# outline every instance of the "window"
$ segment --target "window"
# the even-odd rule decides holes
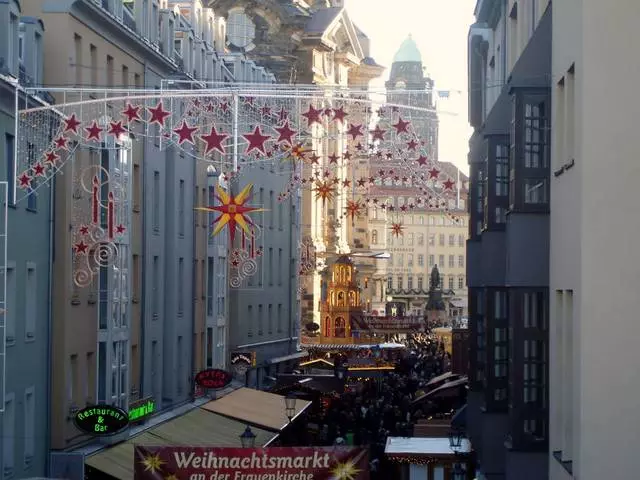
[[[545,298],[543,292],[527,292],[523,294],[523,316],[524,328],[535,328],[546,329],[546,311]]]
[[[98,86],[98,70],[99,72],[98,64],[98,60],[97,47],[91,43],[90,48],[90,73],[92,85]]]
[[[507,367],[506,363],[495,363],[494,366],[494,377],[497,378],[503,378],[507,376]],[[506,350],[506,347],[502,347],[500,348],[505,348]]]
[[[503,207],[496,207],[495,210],[495,222],[499,224],[501,224],[506,223],[506,219],[507,209]]]
[[[420,275],[417,278],[417,289],[420,291],[424,290],[423,289],[423,277],[424,276]]]
[[[412,233],[408,233],[407,238],[407,245],[412,247],[414,239],[414,234]]]
[[[403,276],[401,275],[400,274],[397,278],[397,288],[398,290],[402,290],[403,288]]]
[[[6,269],[6,294],[5,305],[1,306],[4,308],[5,332],[7,345],[13,344],[15,342],[16,314],[16,277],[15,262],[8,262]]]
[[[422,234],[418,234],[417,239],[417,244],[420,246],[424,245],[424,235]]]
[[[418,258],[418,266],[422,267],[423,265],[424,267],[424,256],[425,255],[419,254],[417,258]]]
[[[433,267],[435,264],[435,256],[433,255],[429,255],[428,258],[428,265],[429,267]]]
[[[30,467],[33,461],[35,450],[35,390],[33,386],[25,389],[24,400],[24,465],[25,469]],[[5,437],[4,442],[8,441]]]
[[[182,315],[184,311],[184,285],[186,281],[184,274],[184,258],[180,257],[178,263],[178,291],[177,293],[178,297],[177,301],[178,307],[177,306],[178,315]]]
[[[153,177],[152,196],[153,200],[152,211],[152,226],[155,233],[159,232],[160,222],[160,174],[158,171],[154,171]]]
[[[273,331],[273,305],[269,303],[268,308],[267,316],[268,324],[268,332],[270,335]]]
[[[284,206],[282,202],[278,203],[278,227],[281,231],[283,229],[284,217]]]
[[[455,256],[453,255],[449,255],[448,260],[448,264],[449,268],[454,268],[455,266]]]
[[[496,291],[494,298],[494,319],[503,319],[507,318],[507,293],[504,291]]]
[[[272,189],[269,193],[269,227],[272,228],[274,227],[274,214],[275,208],[274,197],[274,193]]]
[[[464,247],[465,245],[465,237],[463,235],[459,235],[458,238],[458,244],[460,247]]]
[[[495,179],[496,196],[503,197],[508,196],[509,190],[509,148],[505,145],[496,145],[496,168]]]
[[[464,289],[464,276],[459,276],[458,281],[458,289]]]
[[[37,309],[37,296],[38,290],[37,286],[36,267],[35,263],[27,262],[25,292],[25,341],[31,341],[35,338]]]
[[[74,34],[75,63],[75,80],[76,86],[81,86],[83,82],[83,78],[82,57],[82,38],[78,34]]]
[[[7,179],[8,199],[9,205],[14,205],[16,197],[15,183],[13,179],[16,178],[14,161],[15,149],[15,137],[9,134],[5,134],[5,156],[7,163]]]
[[[185,181],[180,179],[179,184],[179,192],[178,221],[178,233],[180,237],[184,237],[185,227]]]
[[[129,86],[129,68],[125,65],[123,65],[121,75],[122,73],[122,87],[124,88],[128,88]]]
[[[106,354],[107,356],[106,347],[106,342],[100,341],[98,349],[98,401],[97,403],[101,404],[106,403]]]
[[[505,388],[496,388],[494,391],[494,400],[497,401],[505,401],[507,398],[507,389]]]
[[[392,280],[392,276],[389,275],[387,278],[387,291],[392,291],[393,289],[393,284],[392,286],[393,281]]]
[[[453,290],[454,288],[454,276],[452,275],[450,275],[448,279],[448,286],[449,290]]]
[[[253,306],[248,304],[247,309],[247,320],[248,332],[248,336],[253,336]]]
[[[537,102],[530,102],[525,104],[524,131],[524,154],[525,168],[547,168],[546,144],[547,130],[547,116],[545,102],[542,100]]]
[[[407,289],[409,290],[413,290],[413,276],[409,275],[408,278]]]
[[[278,252],[278,286],[282,286],[283,282],[283,249],[279,247]]]
[[[3,425],[3,455],[4,477],[9,477],[13,475],[15,464],[15,396],[12,392],[5,394],[5,401],[2,427]]]
[[[439,244],[440,246],[444,246],[445,244],[445,234],[439,234]]]
[[[464,266],[464,255],[459,255],[458,258],[458,267],[463,268]]]
[[[371,239],[372,244],[377,244],[378,234],[377,230],[372,230]]]
[[[263,306],[262,304],[258,304],[258,319],[257,317],[258,323],[258,335],[262,335],[263,333],[263,319],[264,321],[263,314]]]
[[[525,203],[530,204],[546,204],[548,201],[548,183],[546,179],[525,179],[524,184]]]
[[[438,265],[440,268],[444,268],[445,264],[445,255],[439,255],[439,258]]]
[[[455,246],[455,235],[449,235],[449,246]]]
[[[160,280],[159,261],[159,256],[153,256],[152,271],[153,278],[152,279],[153,284],[152,289],[152,296],[153,302],[152,307],[153,319],[157,319],[159,314],[160,308],[160,288],[159,284]]]
[[[413,254],[407,254],[407,267],[413,267]]]
[[[268,282],[269,286],[273,286],[273,275],[274,277],[273,268],[273,248],[270,247],[268,251]]]

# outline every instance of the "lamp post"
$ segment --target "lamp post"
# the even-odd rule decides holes
[[[455,463],[454,467],[452,470],[452,480],[465,480],[466,478],[466,470],[462,467],[460,463]]]
[[[240,436],[241,444],[243,448],[254,448],[255,446],[256,435],[252,432],[251,427],[247,425],[244,431]]]
[[[294,394],[289,394],[284,398],[286,415],[289,421],[290,422],[291,422],[295,415],[296,411],[296,403],[297,399]]]
[[[459,429],[452,429],[449,434],[449,441],[450,447],[454,454],[455,460],[456,460],[451,473],[452,475],[452,480],[466,480],[466,471],[458,460],[459,455],[462,448],[462,441],[464,437],[463,432]]]

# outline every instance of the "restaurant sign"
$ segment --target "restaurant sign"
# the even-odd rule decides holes
[[[223,370],[217,369],[208,369],[199,372],[195,377],[195,384],[206,389],[220,389],[225,387],[230,384],[233,378],[231,374]]]
[[[130,403],[129,406],[129,414],[128,412],[130,422],[139,422],[154,414],[156,411],[156,407],[155,398],[149,397]]]
[[[372,330],[402,332],[419,330],[424,324],[422,317],[416,316],[364,316],[363,319],[367,326]]]
[[[230,362],[232,367],[236,375],[244,375],[250,368],[255,367],[257,363],[256,358],[256,352],[231,352]]]
[[[227,448],[180,446],[141,446],[135,445],[134,480],[154,480],[160,478],[170,478],[174,480],[369,480],[369,462],[367,449],[356,447],[283,447],[261,448]]]
[[[74,422],[77,428],[85,433],[98,436],[105,436],[117,434],[126,428],[129,423],[129,416],[125,411],[117,407],[106,405],[98,405],[87,407],[77,412],[74,418]]]

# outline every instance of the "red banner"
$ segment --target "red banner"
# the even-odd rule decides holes
[[[368,449],[358,447],[280,447],[258,448],[230,448],[175,446],[135,446],[134,480],[156,480],[170,478],[174,480],[369,480],[369,472]]]

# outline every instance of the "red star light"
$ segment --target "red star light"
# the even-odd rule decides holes
[[[343,153],[343,158],[345,161],[349,161],[352,157],[352,154],[349,152],[347,151]]]
[[[209,135],[201,135],[198,137],[206,143],[204,155],[206,155],[213,150],[216,150],[224,155],[225,151],[224,147],[222,144],[230,135],[221,132],[217,132],[215,125],[212,125]]]
[[[360,216],[364,208],[364,206],[359,201],[347,200],[347,204],[345,208],[345,214],[351,217],[352,222],[354,222],[356,216]]]
[[[309,158],[311,164],[319,164],[318,160],[321,158],[314,152]]]
[[[328,156],[329,162],[331,164],[337,164],[340,157],[338,156],[334,153],[332,153],[332,154]]]
[[[282,106],[280,110],[278,112],[278,120],[280,123],[284,121],[288,118],[288,113],[286,109]]]
[[[335,188],[332,182],[328,181],[317,181],[314,189],[313,189],[316,194],[316,199],[321,199],[323,204],[325,204],[327,200],[331,200],[335,194]]]
[[[120,113],[127,118],[127,122],[131,123],[135,120],[141,120],[141,118],[139,112],[141,108],[140,106],[133,106],[132,104],[128,103],[127,102],[125,110],[124,110]]]
[[[266,103],[261,109],[261,113],[263,116],[267,116],[271,115],[271,107],[269,107]]]
[[[116,230],[116,234],[121,235],[125,233],[126,229],[126,227],[122,224],[118,224],[115,229]]]
[[[373,141],[377,140],[384,141],[384,135],[386,132],[386,130],[382,129],[377,125],[375,129],[371,131]]]
[[[198,129],[198,127],[189,127],[188,123],[183,118],[182,124],[177,128],[173,130],[179,137],[178,140],[178,144],[181,145],[185,142],[192,144],[194,144],[193,135]]]
[[[322,113],[322,110],[313,108],[313,105],[309,104],[309,110],[301,115],[307,119],[307,126],[311,126],[315,123],[320,123],[320,117]]]
[[[455,182],[450,179],[449,179],[442,183],[445,190],[453,190],[453,188],[455,184]]]
[[[416,160],[417,163],[421,166],[427,165],[426,164],[428,160],[426,156],[422,155],[420,155]]]
[[[126,133],[126,129],[122,126],[122,121],[117,121],[119,122],[110,122],[109,131],[108,129],[108,134],[113,135],[116,140],[117,140],[121,137],[120,136]]]
[[[293,142],[292,138],[297,132],[291,129],[289,125],[289,121],[286,121],[283,126],[273,128],[278,132],[279,136],[275,143],[281,143],[285,142],[292,146]]]
[[[407,144],[408,151],[409,150],[415,150],[416,148],[419,144],[413,139],[411,139]]]
[[[84,225],[81,225],[78,230],[78,231],[80,235],[84,236],[88,235],[89,231],[89,230],[88,226]]]
[[[59,136],[53,142],[57,149],[69,150],[68,149],[68,140],[67,138],[63,136]]]
[[[74,245],[74,250],[76,254],[86,254],[88,250],[88,244],[86,244],[82,239],[81,241],[75,244]]]
[[[150,125],[155,123],[162,127],[164,126],[166,118],[171,115],[171,112],[164,110],[162,101],[159,102],[156,107],[150,108],[149,106],[147,109],[151,115],[150,119],[147,121]]]
[[[41,163],[37,163],[32,166],[32,171],[35,176],[45,176],[45,168]]]
[[[103,129],[99,127],[96,121],[94,120],[91,125],[90,127],[86,127],[84,128],[87,133],[86,140],[89,141],[96,140],[94,141],[100,142],[101,140],[101,133]]]
[[[397,123],[392,125],[396,130],[397,135],[398,134],[403,133],[408,133],[408,127],[411,123],[408,121],[404,121],[399,117]]]
[[[343,180],[342,183],[343,187],[350,187],[351,183],[351,181],[347,179]]]
[[[271,138],[269,135],[263,135],[261,131],[259,126],[256,126],[252,134],[244,134],[242,135],[249,143],[244,153],[247,154],[254,150],[256,150],[264,154],[266,153],[264,144],[267,140]]]
[[[435,167],[434,167],[428,171],[429,177],[431,179],[437,179],[439,175],[440,171]]]
[[[351,135],[353,140],[355,140],[359,136],[363,136],[362,128],[362,124],[357,125],[351,124],[350,124],[348,129],[346,133],[347,135]]]
[[[344,119],[348,114],[344,111],[344,107],[342,105],[341,107],[337,109],[333,109],[333,121],[339,121],[340,123],[344,123]]]
[[[75,134],[78,134],[78,128],[81,124],[81,122],[77,120],[75,113],[73,113],[69,118],[64,120],[65,126],[63,132],[64,133],[71,131]]]
[[[402,224],[398,223],[393,223],[390,228],[391,232],[392,235],[398,237],[404,234],[404,227]]]
[[[57,161],[60,157],[53,151],[49,151],[44,154],[45,158],[44,162],[49,165],[54,166],[56,165]]]
[[[218,234],[224,226],[228,224],[231,243],[233,245],[235,237],[235,232],[238,227],[250,236],[252,231],[248,226],[254,224],[248,216],[249,213],[256,212],[265,211],[264,209],[256,207],[250,207],[246,205],[251,196],[252,184],[247,184],[238,195],[234,196],[228,193],[218,185],[216,198],[221,204],[217,206],[207,207],[199,207],[195,210],[210,212],[219,212],[220,214],[213,222],[215,227],[211,235],[214,236]]]

